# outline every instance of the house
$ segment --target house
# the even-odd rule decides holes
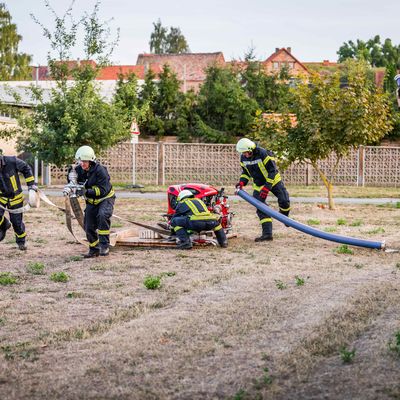
[[[264,67],[264,69],[267,73],[271,73],[275,74],[279,72],[283,67],[287,67],[290,75],[294,76],[305,75],[309,75],[309,72],[306,66],[297,59],[291,52],[291,46],[286,48],[276,48],[274,53],[261,63]]]
[[[139,54],[137,61],[137,66],[143,66],[146,68],[156,68],[167,64],[177,76],[178,80],[182,82],[182,91],[186,92],[191,89],[198,91],[200,86],[204,81],[206,77],[206,72],[207,68],[213,65],[221,66],[225,66],[225,60],[222,52],[216,52],[214,53],[196,53],[174,54]]]
[[[120,74],[127,75],[133,72],[139,80],[144,80],[147,69],[144,65],[111,65],[100,69],[96,77],[96,80],[105,81],[117,81]],[[32,80],[43,81],[48,80],[52,80],[48,66],[33,66],[32,69]],[[67,62],[69,70],[73,68],[79,63],[92,65],[94,68],[97,65],[95,61],[89,60],[77,61],[69,61]],[[160,66],[154,65],[150,68],[152,68],[153,72],[157,74],[162,70]]]

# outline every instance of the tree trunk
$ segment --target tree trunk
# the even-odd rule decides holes
[[[318,166],[316,163],[312,163],[313,168],[317,171],[323,182],[327,190],[328,196],[328,206],[330,210],[333,210],[335,207],[333,195],[333,187],[332,183]]]

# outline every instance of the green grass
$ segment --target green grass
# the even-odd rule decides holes
[[[393,352],[398,356],[400,356],[400,331],[398,331],[394,333],[394,338],[393,338],[389,341],[388,346],[389,350]]]
[[[308,225],[313,226],[320,225],[320,220],[316,219],[311,219],[313,218],[309,219],[308,218],[307,223]]]
[[[26,267],[26,271],[31,274],[36,275],[43,275],[45,267],[43,263],[37,262],[29,262]]]
[[[342,361],[344,364],[348,364],[352,362],[354,357],[355,357],[356,350],[354,349],[350,351],[346,347],[342,347],[340,350],[340,354]]]
[[[59,282],[64,283],[68,281],[69,280],[69,276],[66,273],[62,272],[55,272],[50,275],[50,280],[52,280],[54,282]]]
[[[0,285],[4,285],[2,286],[8,285],[17,284],[18,281],[16,277],[10,272],[1,272],[0,275]]]
[[[346,219],[344,218],[339,218],[336,223],[336,224],[340,226],[342,225],[346,225],[347,223]]]
[[[385,229],[381,227],[379,227],[374,229],[373,229],[366,232],[366,234],[375,234],[384,233],[385,231]]]
[[[296,286],[303,286],[305,283],[305,279],[301,277],[296,275],[295,278]]]
[[[355,254],[352,252],[354,251],[350,249],[347,244],[343,244],[334,249],[334,253],[335,252],[338,254]]]
[[[350,224],[349,226],[353,227],[357,227],[362,225],[363,223],[363,221],[361,220],[357,220],[359,219],[355,220],[351,223]]]
[[[150,290],[154,290],[160,288],[161,286],[161,278],[160,276],[156,276],[148,275],[150,276],[146,276],[143,282],[144,286],[148,289]]]
[[[283,281],[275,279],[275,284],[276,286],[279,290],[283,290],[287,288],[287,286]]]
[[[331,233],[336,232],[337,230],[337,228],[335,227],[325,227],[323,230],[326,232]]]

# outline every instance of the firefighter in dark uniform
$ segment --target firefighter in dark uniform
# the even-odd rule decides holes
[[[106,168],[96,161],[95,153],[90,146],[82,146],[77,150],[75,158],[80,163],[75,169],[77,177],[77,184],[85,186],[76,193],[85,197],[86,205],[84,216],[84,223],[87,240],[89,241],[89,252],[83,256],[89,258],[100,256],[108,256],[109,252],[111,217],[113,213],[115,198],[115,193],[110,182],[110,177]],[[63,190],[68,192],[68,186]]]
[[[236,189],[240,189],[244,187],[252,177],[253,181],[253,197],[264,203],[270,191],[278,198],[279,212],[288,217],[290,209],[290,202],[289,195],[283,183],[275,162],[276,160],[273,152],[258,146],[253,142],[247,138],[243,138],[238,141],[236,148],[241,155],[240,160],[240,164],[242,168],[242,173],[239,181],[236,185]],[[257,242],[273,240],[272,229],[272,219],[257,209],[257,214],[260,220],[262,227],[262,235],[254,240]]]
[[[394,78],[395,81],[397,85],[396,93],[397,101],[399,109],[400,109],[400,74],[397,74]]]
[[[23,207],[24,196],[22,190],[19,175],[20,172],[24,177],[29,190],[39,190],[35,184],[31,168],[22,160],[14,156],[2,156],[0,153],[0,205],[4,208],[0,208],[0,242],[5,238],[6,232],[12,225],[15,233],[16,241],[19,249],[23,251],[27,250],[26,241],[26,235],[25,226],[23,222],[23,213],[13,213],[9,212],[10,221],[6,218],[4,209],[13,210]]]
[[[177,198],[178,202],[173,218],[171,220],[171,225],[179,241],[176,248],[183,249],[192,249],[192,244],[188,232],[188,230],[197,232],[213,230],[217,239],[218,243],[221,247],[226,248],[228,244],[226,234],[219,221],[219,216],[210,212],[204,202],[200,199],[194,198],[194,194],[189,190],[185,189],[180,192]]]

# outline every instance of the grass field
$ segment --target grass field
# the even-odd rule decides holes
[[[11,231],[0,245],[0,399],[261,399],[400,399],[400,254],[340,245],[309,236],[274,222],[274,242],[255,244],[254,239],[260,232],[254,207],[242,201],[233,201],[234,225],[239,237],[231,240],[227,249],[209,247],[190,250],[114,248],[109,258],[85,260],[80,256],[87,250],[72,240],[66,228],[62,213],[46,206],[30,211],[25,217],[28,235],[28,253],[17,251]],[[326,231],[378,241],[385,240],[390,248],[400,248],[400,210],[392,206],[339,206],[332,212],[312,204],[295,204],[292,215],[295,220]],[[115,214],[146,222],[158,221],[167,208],[163,200],[117,200]],[[129,227],[115,221],[115,230]]]

